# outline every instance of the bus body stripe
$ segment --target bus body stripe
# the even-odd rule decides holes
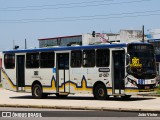
[[[87,86],[87,82],[84,75],[83,76],[81,82],[81,86],[79,86],[75,83],[71,81],[67,81],[66,83],[62,83],[62,84],[63,85],[59,86],[61,91],[62,90],[64,89],[64,84],[67,86],[68,85],[72,86],[74,89],[74,90],[78,91],[82,90],[80,91],[91,91],[93,87],[91,86]],[[43,89],[46,90],[56,90],[56,86],[55,82],[56,84],[56,80],[53,74],[51,81],[51,85],[49,86],[43,86]],[[16,85],[14,85],[14,84],[7,74],[3,68],[2,69],[2,74],[4,75],[5,79],[9,81],[10,84],[13,89],[16,89]],[[133,88],[129,87],[130,88],[126,88],[125,91],[125,92],[129,93],[136,92],[141,92],[139,91],[144,92],[150,92],[147,90],[138,90],[137,88]],[[30,85],[25,85],[25,89],[29,89],[27,90],[31,89],[32,86]],[[112,88],[107,88],[107,91],[110,92],[112,91]],[[154,90],[149,90],[152,91]]]
[[[8,81],[11,86],[11,87],[15,89],[16,87],[16,86],[12,81],[3,68],[0,70],[2,70],[2,74],[3,74],[6,80],[8,80]]]

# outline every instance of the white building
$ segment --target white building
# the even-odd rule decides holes
[[[125,43],[134,42],[142,42],[143,33],[142,30],[120,30],[120,41]]]
[[[63,46],[77,45],[81,45],[98,44],[102,44],[114,42],[128,43],[131,42],[141,42],[142,40],[142,30],[120,30],[120,33],[114,34],[116,33],[94,33],[96,32],[84,34],[79,35],[65,36],[50,38],[37,39],[39,40],[39,46],[40,48],[43,47],[61,46]]]
[[[38,39],[39,41],[39,46],[40,48],[45,47],[62,46],[80,45],[99,44],[102,44],[112,42],[120,42],[120,36],[119,34],[107,33],[95,33],[95,35],[91,34],[92,33],[89,33],[85,34],[77,35],[67,36],[63,36],[59,37],[49,38]]]
[[[160,29],[150,29],[149,32],[148,38],[151,39],[160,39]]]

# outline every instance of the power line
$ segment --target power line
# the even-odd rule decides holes
[[[90,20],[103,19],[107,19],[120,18],[131,17],[146,16],[156,15],[160,15],[160,13],[156,13],[156,12],[160,12],[160,10],[153,10],[151,11],[135,12],[122,13],[118,14],[119,13],[115,14],[101,15],[85,16],[69,17],[55,18],[51,18],[35,19],[28,19],[12,20],[0,20],[0,23],[23,23],[38,22],[54,22],[67,21],[71,21],[86,20]]]
[[[97,17],[110,16],[117,15],[130,14],[135,14],[146,13],[150,13],[155,12],[153,13],[158,12],[160,12],[160,10],[151,10],[153,11],[148,11],[138,12],[134,12],[120,13],[111,14],[103,15],[99,15],[85,16],[79,16],[75,17],[77,16],[71,17],[67,17],[53,18],[48,18],[34,19],[26,19],[12,20],[0,20],[1,21],[20,21],[33,20],[33,21],[36,20],[41,20],[54,19],[67,19],[74,18],[78,18],[85,17],[83,18],[88,17]]]
[[[70,5],[74,5],[79,4],[77,5],[82,4],[96,3],[99,2],[97,3],[101,2],[99,3],[109,1],[115,1],[113,0],[103,0],[101,1],[96,1],[82,2],[73,3],[69,3],[63,4],[65,3],[61,4],[49,5],[33,6],[29,6],[17,7],[10,7],[0,8],[0,10],[3,9],[15,9],[19,8],[17,9],[21,8],[19,9],[24,8],[28,8],[32,7],[30,8],[39,7],[50,7],[57,6]]]
[[[141,17],[145,16],[143,17],[148,16],[153,16],[157,15],[155,16],[160,15],[160,13],[158,14],[153,14],[139,15],[130,15],[126,16],[112,17],[98,18],[93,18],[95,19],[92,18],[82,19],[68,20],[62,20],[48,21],[32,21],[18,22],[0,22],[0,24],[3,23],[32,23],[35,22],[33,23],[37,22],[35,23],[48,22],[60,22],[65,21],[63,22],[72,21],[78,21],[91,20],[105,19],[114,19],[123,18],[136,17]]]
[[[103,3],[97,4],[84,5],[80,5],[70,6],[71,5],[73,4],[66,4],[66,5],[70,5],[68,6],[56,7],[56,5],[51,5],[37,6],[29,6],[32,7],[38,7],[36,8],[30,8],[26,7],[22,8],[23,7],[16,7],[18,8],[14,7],[11,9],[7,10],[7,8],[0,8],[0,12],[5,11],[21,11],[36,10],[40,10],[55,9],[63,9],[61,8],[65,9],[74,8],[91,7],[101,6],[112,5],[117,5],[126,4],[137,3],[151,1],[153,0],[136,0],[134,1],[120,2],[112,3],[108,3],[104,4],[106,3],[101,4]],[[93,4],[94,3],[99,1],[93,1]],[[104,1],[100,1],[102,2],[106,1],[106,0],[102,0]],[[74,3],[74,4],[78,4],[79,3]],[[44,7],[44,6],[48,6],[49,7]],[[92,2],[88,2],[88,3],[92,3]],[[21,8],[23,9],[18,9]],[[84,2],[82,3],[84,4]],[[108,1],[110,0],[107,0]]]

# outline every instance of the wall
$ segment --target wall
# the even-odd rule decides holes
[[[141,42],[142,40],[142,35],[143,37],[142,30],[120,30],[120,38],[121,42],[125,43],[134,42]]]

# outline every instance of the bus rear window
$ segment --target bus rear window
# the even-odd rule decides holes
[[[5,54],[4,57],[4,65],[6,69],[14,69],[15,67],[15,54]]]

